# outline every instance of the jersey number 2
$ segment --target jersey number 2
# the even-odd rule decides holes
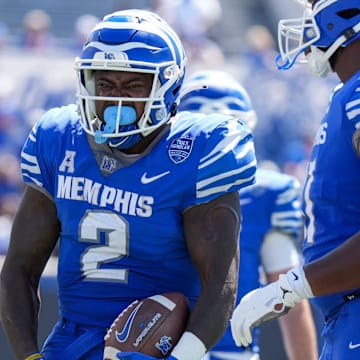
[[[127,282],[128,276],[128,270],[104,266],[118,260],[129,254],[129,238],[128,223],[121,216],[109,211],[87,211],[80,223],[79,228],[79,241],[92,242],[95,244],[84,251],[81,258],[81,270],[86,280],[117,282]],[[100,245],[102,236],[104,239],[106,245]]]

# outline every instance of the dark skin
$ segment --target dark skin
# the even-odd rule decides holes
[[[151,90],[153,79],[153,74],[142,74],[130,72],[103,71],[99,70],[95,72],[95,89],[96,95],[101,96],[128,97],[139,98],[148,96]],[[165,125],[163,125],[148,136],[143,138],[140,142],[127,149],[121,151],[125,153],[130,154],[138,154],[143,152]],[[115,102],[113,103],[109,101],[96,101],[96,111],[99,117],[102,118],[105,108],[111,105],[119,105]],[[126,105],[131,106],[136,110],[137,116],[137,120],[139,120],[144,111],[145,103],[135,101],[131,103],[123,103]]]
[[[350,290],[360,287],[360,231],[351,237],[340,246],[322,257],[304,266],[304,270],[313,292],[315,296],[327,295],[333,293]],[[356,73],[360,70],[360,38],[349,45],[340,49],[336,55],[336,58],[333,64],[333,68],[342,82],[344,83]],[[360,128],[353,134],[353,143],[355,150],[360,158],[359,144],[360,134]]]
[[[54,201],[35,188],[27,185],[13,224],[9,249],[1,272],[0,311],[2,322],[17,359],[22,359],[40,350],[37,341],[38,319],[40,302],[39,289],[39,280],[47,262],[58,240],[62,226],[57,217],[57,211]],[[190,317],[187,328],[201,339],[207,348],[213,346],[224,333],[235,304],[238,280],[239,250],[238,242],[241,219],[241,215],[238,192],[223,195],[208,203],[192,207],[186,211],[183,217],[185,240],[191,256],[200,276],[202,287],[199,297]],[[146,74],[142,79],[135,73],[112,74],[100,72],[96,76],[96,88],[98,94],[105,92],[127,92],[128,96],[141,97],[142,91],[149,90],[150,82]],[[149,146],[153,137],[144,139],[127,152],[131,153],[141,153]],[[97,109],[101,115],[106,105],[99,101],[97,105]],[[136,104],[137,115],[141,114],[142,105]]]
[[[40,277],[57,241],[60,229],[60,224],[57,218],[57,212],[53,201],[34,188],[27,186],[25,191],[12,227],[11,240],[2,270],[0,294],[1,298],[1,320],[8,337],[12,345],[17,359],[23,359],[27,356],[38,351],[37,339],[38,317],[40,302],[38,290]]]

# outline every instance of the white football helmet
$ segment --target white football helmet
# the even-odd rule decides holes
[[[360,2],[357,0],[319,0],[313,2],[313,9],[306,5],[306,1],[298,0],[304,7],[302,17],[294,19],[288,19],[280,20],[278,28],[278,42],[280,53],[276,61],[279,69],[289,69],[306,50],[306,60],[310,67],[312,73],[319,76],[325,76],[333,70],[330,63],[330,59],[339,47],[345,47],[356,39],[360,37]]]
[[[309,1],[307,0],[293,0],[298,3],[304,7],[311,7],[311,5]]]
[[[209,70],[207,71],[199,71],[195,73],[185,81],[181,91],[180,98],[179,111],[194,111],[207,114],[215,112],[236,117],[238,117],[245,122],[252,131],[257,123],[257,117],[248,94],[244,87],[233,77],[227,73],[221,71]]]
[[[103,20],[94,27],[85,43],[81,56],[75,60],[75,69],[77,73],[78,84],[77,95],[82,125],[86,132],[94,136],[97,143],[107,142],[110,146],[125,149],[135,144],[167,121],[176,113],[179,92],[185,74],[186,58],[182,44],[173,29],[162,19],[157,15],[151,12],[143,10],[124,10],[105,16]],[[107,70],[153,74],[153,84],[150,95],[145,98],[107,97],[95,96],[94,70]],[[113,124],[106,124],[106,120],[100,119],[95,110],[95,100],[110,101],[118,105],[108,110]],[[145,102],[145,110],[139,120],[134,119],[134,109],[121,105],[125,102]]]

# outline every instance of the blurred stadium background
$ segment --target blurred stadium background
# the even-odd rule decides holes
[[[308,74],[306,66],[298,66],[292,72],[281,72],[276,69],[274,61],[276,53],[276,29],[279,18],[300,15],[295,1],[273,0],[104,0],[71,1],[37,0],[0,0],[0,267],[8,245],[11,224],[23,187],[20,175],[18,160],[22,145],[32,125],[49,108],[75,101],[75,74],[73,70],[73,59],[79,54],[84,37],[96,21],[108,13],[127,8],[142,8],[156,11],[174,27],[182,39],[189,57],[188,73],[201,69],[217,69],[229,71],[247,88],[259,117],[259,123],[255,131],[255,142],[259,162],[294,175],[303,181],[306,163],[313,137],[327,102],[327,98],[336,79],[331,77],[326,81],[314,78]],[[57,314],[57,304],[55,275],[56,271],[56,256],[54,256],[42,280],[43,305],[40,318],[39,341],[42,342],[56,320]],[[271,322],[263,327],[263,360],[286,360],[277,323]],[[0,328],[0,359],[14,360],[3,333]],[[315,312],[316,321],[320,323],[320,316]]]

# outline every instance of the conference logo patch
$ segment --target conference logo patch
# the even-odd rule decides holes
[[[181,137],[173,140],[171,143],[168,151],[170,159],[176,164],[180,163],[186,160],[189,156],[192,150],[194,139],[190,137]]]

